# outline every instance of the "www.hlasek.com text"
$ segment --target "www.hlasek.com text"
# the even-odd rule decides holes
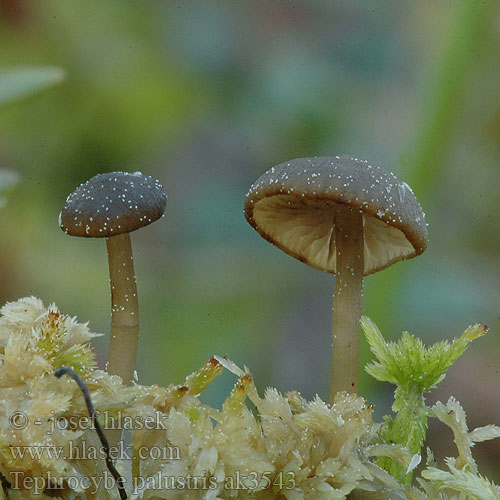
[[[70,460],[105,460],[107,456],[107,450],[102,446],[96,446],[90,445],[84,440],[79,441],[69,441],[66,446],[46,445],[48,446],[17,446],[13,445],[9,446],[11,455],[14,460],[20,460],[27,459],[41,461],[49,460],[50,461],[61,459]],[[174,446],[157,446],[147,447],[143,446],[135,449],[130,446],[125,446],[122,441],[116,446],[109,447],[109,455],[113,461],[120,460],[131,460],[135,458],[142,460],[181,460],[180,448]]]

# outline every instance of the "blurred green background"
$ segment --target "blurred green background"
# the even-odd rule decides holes
[[[309,399],[316,393],[327,399],[329,380],[332,276],[307,267],[268,244],[244,221],[242,206],[248,186],[272,165],[295,157],[352,153],[390,170],[411,185],[428,215],[430,246],[420,258],[401,263],[365,279],[365,311],[391,339],[406,329],[430,342],[459,335],[471,322],[482,321],[492,330],[457,363],[430,401],[456,396],[468,411],[470,427],[500,422],[500,336],[500,172],[500,4],[495,1],[406,1],[319,0],[238,2],[97,0],[0,0],[0,72],[17,65],[62,67],[67,77],[62,84],[0,108],[0,167],[18,172],[20,182],[7,193],[7,204],[0,211],[0,303],[33,294],[90,324],[92,331],[108,333],[110,314],[105,242],[68,237],[58,229],[57,218],[67,195],[94,174],[115,170],[140,171],[160,179],[169,197],[165,219],[132,234],[141,310],[141,340],[138,367],[139,381],[145,384],[178,382],[214,354],[226,354],[238,364],[249,366],[261,391],[270,384],[283,391],[298,389]],[[360,392],[375,403],[378,418],[390,411],[391,386],[373,383],[364,375]],[[499,480],[500,446],[494,441],[476,446],[476,454],[484,472]],[[439,457],[454,454],[451,434],[438,424],[431,424],[430,438]],[[219,405],[235,379],[226,373],[207,390],[205,401]],[[96,342],[99,364],[104,366],[108,342],[105,335]],[[371,358],[364,345],[364,362]]]

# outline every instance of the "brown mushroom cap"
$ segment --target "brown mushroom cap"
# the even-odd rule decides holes
[[[283,163],[267,171],[251,187],[245,199],[245,216],[248,222],[266,239],[287,253],[313,267],[332,273],[336,273],[336,257],[334,231],[337,204],[349,205],[363,214],[364,245],[364,275],[379,271],[398,261],[411,258],[422,253],[427,246],[428,238],[424,214],[410,187],[392,174],[363,160],[344,155],[324,158],[302,158]]]
[[[130,232],[150,224],[162,216],[166,207],[166,196],[160,183],[152,178],[141,173],[113,172],[97,175],[78,187],[66,200],[64,207],[59,216],[59,224],[62,230],[71,235],[83,237],[108,237]]]

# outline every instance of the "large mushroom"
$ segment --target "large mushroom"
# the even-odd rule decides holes
[[[322,158],[302,158],[283,163],[267,171],[251,187],[245,199],[245,216],[248,222],[266,239],[285,252],[313,267],[336,275],[333,300],[332,376],[330,390],[330,400],[339,391],[357,392],[358,386],[360,355],[359,325],[362,305],[362,288],[363,276],[379,271],[398,261],[415,257],[426,249],[428,238],[424,214],[410,187],[390,173],[365,161],[347,155]]]
[[[112,310],[112,316],[108,362],[108,373],[119,375],[127,385],[132,381],[135,366],[139,332],[139,312],[136,281],[134,270],[130,237],[128,233],[150,224],[162,216],[166,207],[166,196],[160,183],[152,178],[141,173],[112,172],[97,175],[78,187],[68,198],[59,216],[59,224],[62,230],[70,235],[89,238],[106,238],[110,278]]]

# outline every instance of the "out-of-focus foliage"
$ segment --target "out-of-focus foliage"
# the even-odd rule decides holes
[[[19,182],[19,175],[14,171],[6,169],[0,169],[0,208],[6,204],[6,199],[4,195],[5,193]]]
[[[15,68],[4,68],[0,69],[0,108],[5,105],[12,102],[34,94],[61,82],[65,79],[65,71],[56,67],[17,67]]]
[[[165,219],[132,234],[139,292],[141,333],[138,373],[141,384],[177,382],[214,353],[227,354],[237,362],[251,366],[258,385],[300,390],[307,399],[327,393],[329,379],[332,277],[299,263],[267,244],[245,223],[242,211],[244,196],[251,183],[270,166],[295,157],[352,153],[386,168],[411,185],[428,215],[430,244],[423,256],[396,265],[365,280],[364,310],[388,336],[407,328],[429,345],[478,320],[488,325],[493,334],[478,341],[476,349],[454,366],[431,397],[453,394],[465,405],[472,428],[487,424],[500,415],[500,400],[489,389],[500,385],[498,362],[500,316],[500,213],[498,209],[500,137],[500,64],[500,5],[494,0],[482,2],[389,1],[367,5],[363,0],[320,0],[235,2],[99,0],[5,0],[0,3],[0,67],[46,66],[66,68],[66,82],[30,98],[0,109],[0,167],[19,172],[22,180],[9,194],[8,204],[0,210],[0,303],[33,294],[89,321],[92,331],[109,332],[110,302],[104,241],[67,237],[58,228],[57,217],[67,195],[96,173],[115,170],[142,171],[161,180],[169,197]],[[500,458],[498,447],[485,443],[477,452],[486,474],[494,478]],[[220,403],[232,384],[223,381],[203,392],[207,402]],[[390,412],[391,393],[377,392],[381,414]],[[104,367],[107,337],[103,335],[96,343],[99,366]],[[375,400],[375,388],[366,374],[361,381],[361,393]],[[443,435],[431,422],[429,430],[433,442]]]
[[[0,69],[0,108],[8,104],[41,91],[63,81],[66,73],[61,69],[53,67],[18,67],[14,68],[6,68]],[[0,169],[0,209],[6,202],[6,198],[1,194],[18,183],[19,179],[18,173],[14,171],[5,169]]]

